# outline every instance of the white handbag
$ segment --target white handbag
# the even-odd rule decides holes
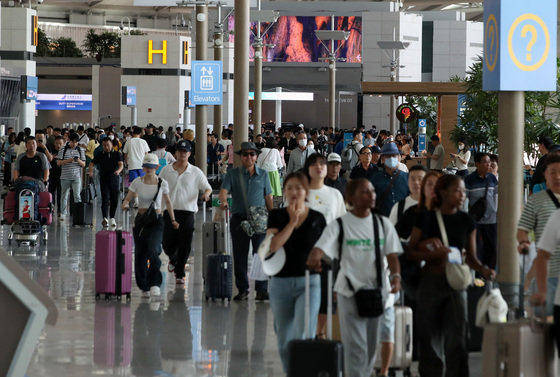
[[[464,263],[459,264],[447,262],[446,265],[446,277],[449,284],[453,289],[458,290],[463,290],[472,284],[473,279],[471,271],[468,265]],[[441,235],[442,241],[445,247],[449,247],[449,244],[446,231],[441,212],[438,208],[435,212],[437,220]]]

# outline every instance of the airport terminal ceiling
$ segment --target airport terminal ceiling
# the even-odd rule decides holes
[[[191,13],[193,7],[163,6],[141,7],[134,6],[135,0],[44,0],[43,4],[38,4],[39,16],[42,11],[47,11],[104,12],[108,15],[112,13],[119,14],[130,13],[131,9],[135,10],[131,16],[139,15],[156,17],[171,13]],[[277,9],[283,14],[289,14],[293,12],[305,11],[309,15],[316,13],[324,14],[331,12],[342,15],[348,12],[348,3],[363,5],[365,11],[371,4],[379,4],[381,1],[364,0],[340,1],[326,0],[262,0],[262,9]],[[446,0],[401,0],[402,10],[411,12],[453,10],[466,12],[467,19],[479,21],[482,17],[482,2],[462,2]],[[37,0],[31,0],[32,5],[37,5]],[[185,2],[194,4],[194,1],[185,0]],[[29,0],[23,0],[22,4],[27,4]],[[8,1],[2,1],[3,5],[7,5]]]

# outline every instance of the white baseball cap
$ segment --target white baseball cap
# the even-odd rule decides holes
[[[341,163],[341,156],[338,154],[333,152],[328,155],[327,160],[328,163],[332,162],[336,162]]]

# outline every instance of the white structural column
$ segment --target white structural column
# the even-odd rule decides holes
[[[207,105],[196,105],[196,143],[197,147],[195,152],[196,164],[203,172],[207,173],[207,128],[208,124],[207,119]],[[196,60],[207,60],[208,26],[208,6],[205,4],[198,4],[196,7]]]
[[[234,127],[233,140],[234,150],[239,150],[241,143],[248,140],[248,113],[249,71],[249,43],[250,39],[249,6],[249,0],[235,0],[235,24],[234,33],[235,37],[234,54]],[[239,165],[239,160],[236,155],[235,165]]]

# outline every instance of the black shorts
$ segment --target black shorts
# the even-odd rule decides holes
[[[321,261],[322,270],[320,274],[321,278],[321,301],[319,311],[320,314],[327,314],[328,300],[328,271],[332,269],[331,264],[326,263],[323,261]],[[333,296],[332,305],[332,314],[335,314],[337,309],[336,301]],[[333,272],[333,287],[335,280],[335,275]]]

